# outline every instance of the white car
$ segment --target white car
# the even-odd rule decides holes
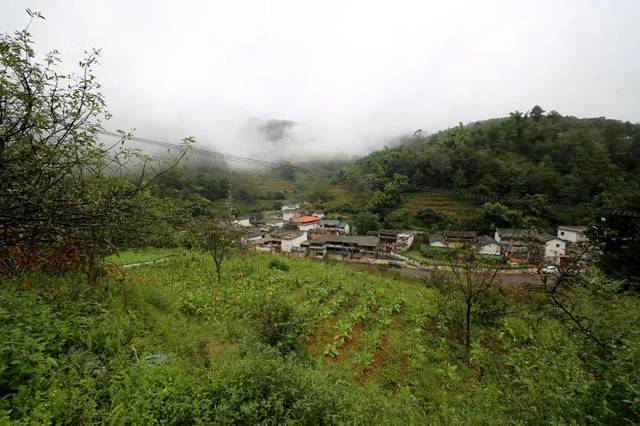
[[[556,274],[560,271],[558,271],[558,267],[554,265],[545,265],[541,270],[542,273],[547,274]]]

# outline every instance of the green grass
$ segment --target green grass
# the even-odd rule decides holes
[[[98,287],[88,287],[82,275],[55,277],[28,275],[12,279],[0,288],[0,364],[1,378],[0,422],[91,424],[250,424],[315,423],[340,424],[434,424],[588,423],[585,413],[590,407],[586,396],[594,382],[591,363],[584,359],[584,348],[577,337],[556,321],[518,310],[476,327],[471,361],[465,356],[461,328],[461,304],[455,294],[446,294],[417,280],[369,268],[258,253],[233,253],[223,266],[222,282],[216,282],[212,258],[185,250],[150,250],[122,253],[120,259],[139,261],[171,255],[167,261],[128,270],[124,279],[104,277]],[[278,336],[289,336],[287,346],[268,346],[264,332],[271,330]],[[168,364],[148,367],[143,357],[153,354],[167,354]],[[638,304],[625,298],[625,311],[637,316]],[[489,304],[481,312],[492,312]]]
[[[181,251],[177,249],[151,248],[145,248],[147,249],[133,250],[127,250],[119,252],[106,258],[106,262],[123,265],[128,265],[162,259],[178,254]]]

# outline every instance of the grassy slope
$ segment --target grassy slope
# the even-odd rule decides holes
[[[180,251],[176,249],[156,248],[145,248],[147,249],[135,250],[128,250],[117,253],[106,258],[106,262],[122,265],[127,265],[161,259],[173,256],[179,253]]]
[[[461,328],[453,319],[460,318],[459,306],[419,281],[399,278],[396,274],[332,263],[254,253],[235,254],[225,263],[222,284],[214,283],[213,261],[208,257],[184,251],[167,261],[128,270],[125,278],[105,279],[106,290],[82,288],[81,282],[71,278],[49,279],[28,276],[0,289],[0,320],[7,319],[4,346],[40,368],[51,369],[33,377],[48,377],[44,392],[22,399],[16,416],[70,414],[71,404],[82,422],[128,422],[138,412],[175,420],[174,413],[202,403],[196,389],[219,389],[212,395],[225,401],[234,386],[252,387],[252,369],[265,363],[286,369],[297,364],[291,374],[302,375],[314,386],[328,381],[342,397],[359,401],[345,411],[359,423],[392,424],[510,423],[514,417],[525,423],[541,421],[557,422],[566,415],[581,420],[583,391],[593,383],[586,367],[582,367],[580,340],[566,334],[556,320],[537,320],[535,330],[523,312],[504,318],[504,326],[476,328],[475,340],[482,343],[473,349],[471,364],[464,362]],[[307,326],[296,357],[281,362],[259,357],[258,364],[247,362],[260,340],[248,317],[258,302],[279,293],[292,303]],[[88,377],[82,359],[97,356],[107,367],[108,381]],[[159,352],[169,355],[169,366],[147,371],[141,357]],[[287,273],[273,269],[268,265],[276,258],[291,267]],[[632,303],[620,312],[636,312]],[[537,380],[541,371],[548,372],[543,380]],[[238,374],[247,376],[237,385]],[[64,355],[46,356],[61,350]]]
[[[406,379],[410,357],[405,351],[411,347],[412,336],[418,325],[411,320],[415,315],[423,315],[433,308],[432,292],[425,289],[417,282],[399,280],[381,275],[375,271],[355,270],[347,265],[333,264],[329,267],[318,262],[292,258],[285,260],[292,268],[286,273],[268,269],[268,263],[277,256],[249,253],[242,258],[234,258],[227,265],[223,286],[210,282],[213,277],[209,260],[198,255],[178,258],[159,264],[137,268],[129,273],[131,284],[143,287],[152,282],[159,287],[171,306],[167,307],[171,312],[190,302],[185,294],[203,295],[203,309],[210,294],[223,305],[244,299],[249,300],[265,286],[284,289],[303,309],[307,318],[311,319],[305,344],[307,349],[323,368],[338,371],[344,379],[359,383],[370,382],[388,385],[397,379],[399,383]],[[183,347],[184,355],[195,361],[207,355],[208,350],[226,343],[213,336],[225,333],[223,323],[211,336],[198,341],[203,325],[197,321],[188,323],[191,329],[182,334],[197,337],[186,346],[192,346],[191,350]],[[156,346],[155,337],[138,341],[138,351],[146,353],[164,349]],[[405,346],[394,347],[391,343],[400,333],[405,335]],[[249,333],[248,329],[242,326],[238,332]],[[244,292],[237,293],[237,288],[245,288]],[[175,321],[172,316],[163,320]]]

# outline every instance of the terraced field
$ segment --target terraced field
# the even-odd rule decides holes
[[[407,195],[404,209],[410,213],[414,214],[419,210],[425,208],[431,208],[440,213],[449,214],[456,214],[464,216],[470,215],[476,207],[473,203],[453,199],[445,195],[426,193],[412,193]]]
[[[130,272],[129,280],[138,285],[154,282],[156,286],[175,293],[175,309],[184,312],[195,311],[196,326],[201,319],[220,324],[222,335],[225,322],[245,319],[248,307],[256,297],[281,294],[294,301],[306,323],[302,350],[317,360],[319,368],[332,371],[358,386],[370,383],[394,388],[402,385],[412,372],[413,356],[421,352],[416,348],[425,341],[420,330],[421,320],[428,311],[433,310],[434,292],[423,288],[419,282],[403,281],[388,277],[374,271],[360,271],[346,266],[333,264],[329,267],[319,262],[293,258],[285,260],[291,270],[283,272],[269,268],[270,261],[283,258],[275,255],[248,253],[241,258],[234,257],[228,265],[222,285],[212,284],[209,278],[211,264],[209,259],[197,254],[185,253],[164,263],[137,268]],[[204,356],[216,346],[210,342],[200,342],[197,356]],[[152,352],[158,348],[146,345],[143,339],[138,342],[140,348]],[[235,331],[247,336],[252,333],[249,328],[241,327]],[[191,277],[186,281],[179,279],[182,275]],[[193,306],[185,311],[184,306]]]

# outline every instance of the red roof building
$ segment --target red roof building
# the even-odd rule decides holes
[[[298,223],[311,223],[316,222],[320,220],[319,218],[314,216],[303,215],[292,219],[294,221]]]

